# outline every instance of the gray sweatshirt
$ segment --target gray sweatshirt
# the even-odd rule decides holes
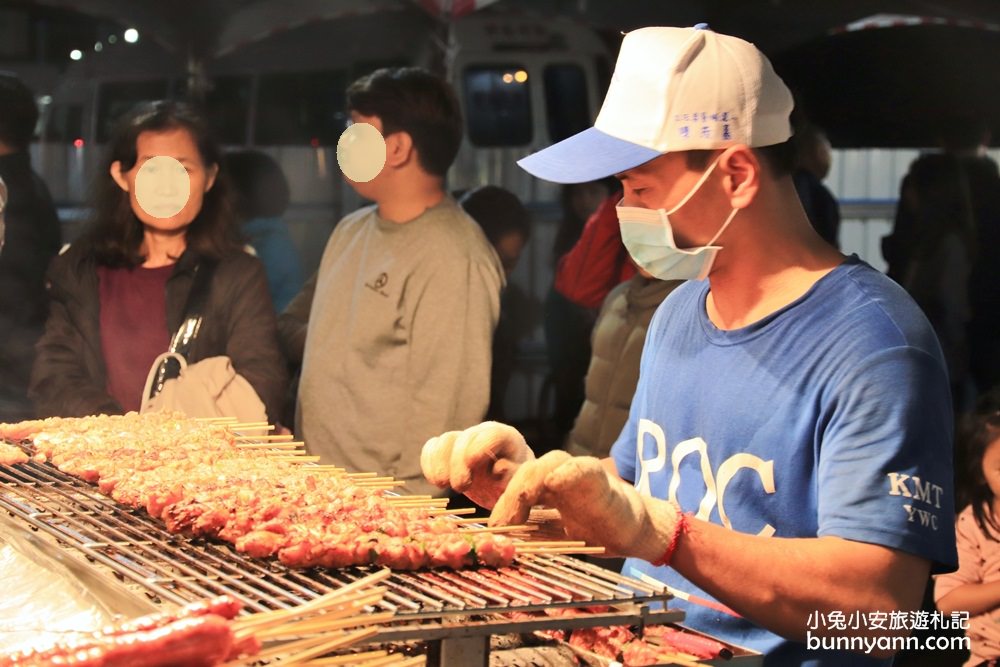
[[[505,279],[498,258],[477,224],[449,197],[405,225],[382,220],[373,205],[343,218],[329,239],[318,271],[281,316],[279,328],[288,354],[303,361],[295,429],[311,453],[322,456],[322,462],[344,466],[353,471],[372,471],[406,480],[406,493],[442,493],[424,480],[418,461],[424,441],[445,431],[462,429],[482,421],[489,402],[492,336],[499,316],[499,296]]]

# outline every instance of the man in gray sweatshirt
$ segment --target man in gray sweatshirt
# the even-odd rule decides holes
[[[479,228],[443,189],[443,179],[457,152],[463,134],[459,106],[448,83],[417,68],[382,69],[355,82],[348,89],[348,106],[354,123],[371,123],[385,138],[386,161],[380,173],[368,182],[348,181],[362,197],[376,202],[343,218],[330,236],[318,271],[279,318],[281,336],[289,358],[302,363],[295,428],[312,454],[353,471],[373,471],[403,479],[409,493],[442,493],[424,480],[418,461],[425,440],[444,431],[461,430],[482,420],[489,402],[492,335],[499,316],[499,297],[504,281],[499,259]]]

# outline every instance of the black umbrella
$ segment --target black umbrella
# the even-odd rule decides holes
[[[775,55],[773,60],[776,70],[796,93],[799,105],[813,122],[826,130],[835,147],[926,147],[936,145],[942,132],[981,121],[1000,133],[1000,27],[989,24],[955,24],[924,22],[919,24],[844,31],[820,38]]]

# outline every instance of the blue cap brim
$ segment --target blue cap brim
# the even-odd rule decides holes
[[[530,174],[547,181],[566,184],[592,181],[623,172],[649,161],[661,155],[658,151],[611,136],[595,128],[590,128],[519,160],[517,164]]]

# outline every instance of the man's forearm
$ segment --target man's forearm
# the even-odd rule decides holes
[[[914,610],[919,606],[929,569],[927,560],[885,547],[832,537],[812,538],[784,538],[764,537],[737,532],[712,523],[689,517],[669,564],[686,578],[751,621],[789,639],[804,640],[810,614],[814,612]],[[601,461],[607,471],[620,478],[614,459],[609,457]],[[664,535],[662,541],[665,550],[672,536]]]
[[[809,616],[814,612],[841,611],[845,613],[918,609],[929,570],[927,560],[884,547],[831,537],[811,538],[775,538],[742,534],[705,521],[690,519],[671,564],[680,574],[753,622],[789,639],[801,641],[805,638]]]

